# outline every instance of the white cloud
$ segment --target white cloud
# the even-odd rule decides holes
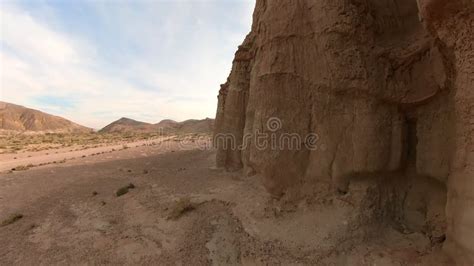
[[[190,25],[187,18],[197,11],[187,2],[179,2],[180,7],[160,18],[163,23],[157,25],[156,16],[157,9],[132,10],[124,6],[116,5],[114,11],[108,10],[103,2],[94,2],[96,11],[112,30],[118,28],[120,37],[139,47],[140,55],[123,54],[124,65],[115,65],[104,59],[96,43],[79,34],[56,31],[57,27],[52,27],[25,10],[13,5],[0,5],[1,46],[0,51],[0,99],[34,108],[50,111],[87,126],[99,128],[110,122],[123,116],[150,122],[157,122],[161,119],[169,118],[179,120],[194,118],[214,117],[216,105],[216,96],[220,83],[224,82],[229,72],[233,53],[247,32],[237,32],[230,29],[222,30],[212,27],[200,18],[196,25]],[[37,101],[38,97],[57,97],[73,100],[73,105],[66,108]],[[251,9],[247,8],[234,15],[246,17],[237,21],[243,25],[250,23]],[[205,17],[208,11],[204,5],[201,16]],[[184,42],[193,42],[183,44],[183,34],[187,34]],[[250,2],[249,7],[254,8]]]
[[[31,17],[26,13],[11,7],[3,7],[0,11],[0,16],[1,38],[2,44],[20,51],[21,53],[30,57],[30,59],[40,62],[59,64],[79,63],[81,58],[69,40],[45,27],[40,25]]]

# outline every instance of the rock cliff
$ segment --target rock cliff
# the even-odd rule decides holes
[[[251,31],[236,52],[230,76],[219,92],[215,131],[215,146],[217,150],[217,166],[232,171],[243,169],[246,174],[260,176],[267,190],[277,198],[294,191],[300,195],[308,192],[308,188],[328,185],[337,193],[351,193],[351,182],[362,177],[383,180],[391,176],[409,184],[400,194],[410,197],[415,191],[425,197],[419,202],[431,202],[425,179],[443,187],[434,207],[426,203],[428,210],[423,216],[427,221],[431,209],[441,208],[446,216],[439,227],[447,237],[444,247],[460,265],[472,265],[474,261],[474,61],[474,2],[467,0],[257,0]],[[410,207],[403,207],[402,216],[410,223]]]

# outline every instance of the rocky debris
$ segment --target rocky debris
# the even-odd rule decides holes
[[[214,138],[217,151],[216,165],[231,171],[243,169],[249,175],[262,175],[266,189],[277,198],[289,195],[292,190],[298,198],[320,184],[332,183],[332,189],[344,194],[350,191],[352,181],[359,177],[382,178],[396,172],[401,174],[394,176],[403,180],[410,176],[416,180],[427,176],[446,189],[436,190],[438,200],[429,209],[446,208],[444,225],[446,236],[445,247],[460,265],[474,264],[474,158],[473,154],[474,80],[474,2],[467,0],[444,1],[440,0],[371,0],[367,1],[257,0],[252,29],[236,53],[230,75],[219,91]],[[409,209],[400,208],[404,223],[419,222],[419,218]],[[394,188],[398,196],[412,190]],[[267,142],[260,143],[256,136],[267,136]],[[418,193],[428,193],[422,183]],[[421,224],[427,224],[429,220],[424,213]],[[308,136],[313,136],[313,145],[309,146]],[[435,238],[442,238],[443,232],[437,232]],[[443,203],[443,193],[448,195]]]

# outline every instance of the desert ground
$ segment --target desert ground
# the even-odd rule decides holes
[[[322,187],[319,195],[295,204],[282,200],[272,199],[255,177],[246,177],[240,172],[231,173],[215,168],[215,153],[203,139],[194,137],[173,137],[150,141],[132,141],[127,144],[108,145],[77,151],[66,148],[2,155],[0,181],[0,264],[7,265],[39,264],[44,265],[71,264],[108,264],[125,265],[140,264],[175,265],[450,265],[450,261],[440,252],[441,244],[419,233],[408,233],[383,224],[366,231],[361,219],[358,194],[334,195]],[[19,161],[23,164],[44,163],[21,171],[9,169],[13,161]],[[61,163],[46,163],[59,157],[68,158]],[[120,149],[118,145],[129,145]]]
[[[158,133],[130,133],[108,134],[89,133],[85,134],[68,134],[58,133],[44,134],[40,133],[28,134],[19,133],[9,134],[0,134],[0,172],[5,171],[20,171],[39,166],[61,163],[78,158],[82,158],[127,149],[131,147],[146,146],[157,145],[166,140],[171,140],[178,141],[185,144],[193,139],[193,141],[200,140],[206,140],[210,138],[209,134],[185,134],[173,135]]]

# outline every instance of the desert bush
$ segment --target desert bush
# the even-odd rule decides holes
[[[127,184],[129,185],[120,188],[115,192],[117,193],[115,193],[117,197],[119,197],[128,193],[129,191],[129,189],[134,189],[135,187],[136,186],[132,183]]]
[[[181,198],[173,204],[169,213],[168,218],[169,219],[175,220],[179,218],[184,214],[195,209],[196,207],[194,203],[192,203],[189,197],[183,197],[185,198]]]
[[[9,225],[14,223],[19,220],[23,218],[23,216],[24,215],[16,213],[18,214],[13,214],[1,222],[0,225],[1,227]]]
[[[116,192],[116,196],[119,197],[128,193],[129,192],[129,188],[127,187],[123,187],[119,188]]]
[[[14,171],[24,171],[29,169],[29,167],[24,165],[20,165],[20,166],[15,167],[10,170]]]

